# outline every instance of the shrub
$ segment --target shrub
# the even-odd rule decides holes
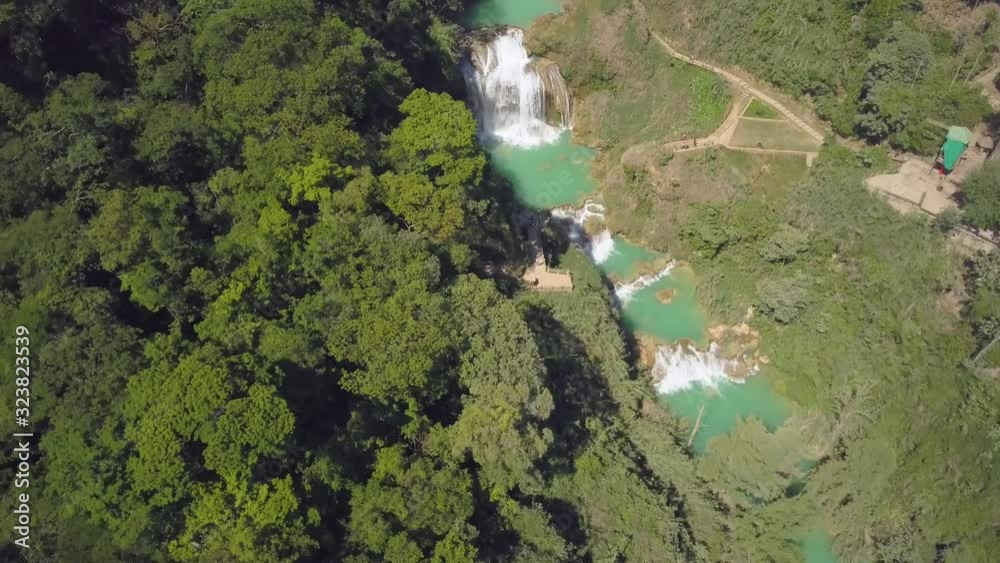
[[[961,211],[956,208],[947,208],[935,217],[932,223],[935,228],[944,234],[949,234],[955,230],[961,225],[963,218]]]
[[[808,249],[809,239],[807,234],[789,225],[786,225],[765,240],[760,250],[760,255],[765,261],[787,263],[793,261],[798,255],[803,253]]]
[[[981,169],[972,173],[964,182],[962,188],[964,203],[965,218],[972,225],[980,229],[995,230],[1000,230],[1000,161],[988,161]]]
[[[793,276],[766,279],[757,284],[758,302],[761,311],[779,323],[786,324],[792,321],[805,309],[809,302],[809,294],[808,287],[810,282],[807,277],[800,273]]]
[[[709,258],[716,256],[733,238],[735,234],[732,229],[723,219],[720,207],[709,204],[705,204],[697,207],[694,213],[683,227],[681,233],[682,238],[688,242],[694,250]]]

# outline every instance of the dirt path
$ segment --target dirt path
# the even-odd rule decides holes
[[[682,53],[672,46],[657,33],[651,32],[652,36],[662,45],[671,56],[688,63],[711,71],[721,76],[740,91],[740,101],[750,96],[755,97],[774,108],[789,122],[820,144],[824,141],[824,134],[811,126],[784,105],[743,79],[728,71],[710,64],[700,61]],[[713,141],[708,144],[724,144],[728,143],[745,107],[745,103],[737,103],[718,130],[704,139],[697,140],[700,147],[703,142]],[[692,144],[692,141],[685,141],[680,143]],[[735,112],[735,121],[733,117]]]

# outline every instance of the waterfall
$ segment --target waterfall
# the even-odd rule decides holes
[[[615,244],[610,231],[606,228],[594,236],[590,238],[588,252],[595,264],[600,264],[608,260],[615,253]]]
[[[656,274],[648,275],[643,275],[629,283],[625,284],[620,284],[615,287],[615,295],[616,299],[620,305],[624,305],[639,291],[653,284],[669,275],[675,266],[675,262],[671,261],[665,268]]]
[[[610,258],[615,253],[615,244],[610,230],[605,227],[593,236],[588,232],[587,225],[588,221],[595,220],[603,224],[605,216],[605,209],[603,205],[597,202],[587,201],[584,206],[578,209],[568,208],[559,208],[552,210],[552,216],[569,221],[569,237],[571,241],[585,251],[595,264],[601,264]]]
[[[711,335],[716,341],[712,342],[707,350],[698,350],[687,339],[671,346],[658,346],[655,353],[652,372],[658,394],[671,394],[697,386],[713,388],[726,381],[741,383],[744,378],[756,374],[759,368],[748,347],[732,357],[727,357],[718,342],[724,340],[725,333]],[[604,224],[606,210],[602,204],[588,200],[581,208],[562,207],[551,211],[551,217],[567,221],[569,239],[588,254],[593,262],[600,264],[616,252],[611,233]],[[664,268],[653,274],[641,275],[630,282],[616,284],[613,298],[615,305],[623,309],[637,293],[670,275],[677,264],[671,260]]]
[[[497,33],[488,43],[477,41],[471,45],[469,59],[464,66],[464,75],[478,118],[481,137],[488,142],[498,142],[525,147],[555,142],[572,123],[571,97],[557,66],[549,60],[531,58],[523,44],[524,32],[517,28],[506,28]]]
[[[547,110],[546,119],[547,123],[559,123],[563,129],[572,129],[573,121],[572,98],[568,87],[557,64],[547,59],[538,58],[533,60],[531,67],[536,71],[541,78],[546,96],[546,106]]]
[[[652,372],[658,394],[671,394],[698,385],[708,388],[714,388],[724,381],[742,382],[744,377],[754,374],[758,369],[757,364],[749,365],[741,359],[729,359],[722,356],[718,344],[712,343],[708,351],[699,351],[685,342],[674,346],[660,347],[657,351]]]

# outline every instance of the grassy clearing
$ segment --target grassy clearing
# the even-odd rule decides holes
[[[704,136],[717,128],[724,118],[730,97],[726,85],[714,75],[686,65],[675,64],[666,54],[652,50],[643,54],[649,59],[663,59],[656,62],[656,68],[647,82],[621,87],[605,106],[598,125],[598,138],[604,146],[624,148],[634,144],[655,141],[665,141],[679,138]],[[677,85],[688,87],[680,91]]]
[[[765,121],[741,119],[731,142],[733,146],[762,148],[780,150],[819,151],[819,144],[810,137],[790,123],[783,121]]]
[[[758,98],[753,98],[743,114],[744,117],[748,117],[764,119],[782,119],[779,113],[770,106],[762,102]]]
[[[808,176],[808,170],[804,156],[793,155],[753,153],[734,150],[720,150],[718,159],[731,170],[730,171],[749,186],[754,196],[773,202],[783,201],[788,191]]]
[[[600,0],[600,7],[603,13],[610,13],[627,3],[627,0]]]

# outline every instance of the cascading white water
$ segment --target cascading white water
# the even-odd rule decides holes
[[[603,205],[597,202],[587,201],[584,206],[578,209],[570,208],[558,208],[551,211],[553,216],[570,221],[569,237],[571,241],[581,247],[590,257],[595,264],[601,264],[610,258],[615,253],[615,244],[610,230],[605,227],[595,235],[587,234],[586,225],[588,220],[596,219],[603,223],[605,218],[605,209]]]
[[[595,236],[591,237],[589,244],[589,253],[595,264],[600,264],[608,260],[615,252],[615,244],[609,229],[605,228]]]
[[[516,28],[507,28],[489,43],[475,45],[470,52],[471,64],[465,64],[464,75],[469,89],[473,96],[481,133],[484,140],[526,147],[556,142],[565,129],[569,119],[564,108],[560,108],[562,124],[558,128],[548,122],[546,82],[552,87],[552,68],[545,67],[546,75],[544,81],[523,44],[524,32]],[[568,94],[556,67],[554,75],[558,77],[559,91],[553,93],[560,104],[563,96],[569,104]]]
[[[724,381],[742,382],[741,378],[755,374],[758,366],[749,364],[743,359],[729,359],[721,355],[719,345],[713,342],[707,351],[698,350],[685,342],[671,346],[660,346],[656,351],[653,372],[657,393],[670,394],[685,390],[697,385],[707,388],[715,388]],[[603,223],[605,219],[605,207],[600,203],[589,201],[579,208],[559,208],[552,210],[552,216],[569,222],[569,236],[571,241],[587,253],[595,264],[600,264],[614,254],[615,250],[611,232],[605,227],[596,235],[589,234],[587,224],[591,222],[589,231],[594,232],[593,222]],[[677,263],[672,260],[661,270],[653,274],[642,275],[627,283],[620,283],[615,286],[614,300],[617,306],[624,308],[637,293],[670,275]]]
[[[738,360],[725,358],[720,355],[718,344],[712,343],[708,351],[699,351],[683,343],[675,346],[660,347],[657,351],[652,372],[656,385],[657,392],[661,394],[671,394],[699,385],[708,388],[714,388],[724,381],[742,382],[742,377],[734,378],[730,376],[742,371],[744,377],[757,372],[757,365],[746,366]]]
[[[668,276],[676,265],[675,261],[671,261],[666,267],[656,274],[647,275],[643,275],[628,283],[620,284],[615,287],[615,295],[616,299],[620,305],[626,304],[636,293],[645,288]]]
[[[652,371],[657,392],[661,394],[677,393],[698,385],[707,388],[716,388],[724,381],[742,382],[743,378],[753,375],[758,371],[758,366],[745,357],[731,359],[723,356],[718,343],[711,343],[708,350],[698,350],[685,340],[675,345],[657,347]],[[587,201],[581,208],[562,207],[551,211],[552,216],[569,222],[569,239],[588,254],[594,263],[600,264],[614,254],[615,250],[611,232],[605,227],[596,235],[589,234],[587,226],[591,221],[589,232],[594,232],[593,223],[598,221],[603,226],[606,208],[598,202]],[[657,273],[642,275],[627,283],[616,284],[613,298],[617,306],[624,308],[637,293],[670,275],[677,263],[672,261]]]
[[[557,66],[549,60],[531,58],[523,44],[524,32],[516,28],[506,28],[485,40],[471,43],[469,60],[463,64],[463,72],[478,119],[480,135],[486,143],[495,142],[524,147],[530,147],[556,142],[564,131],[572,126],[572,100]],[[708,351],[700,351],[683,342],[674,346],[660,346],[656,352],[653,370],[658,393],[670,394],[698,385],[713,387],[730,378],[746,376],[756,372],[756,366],[747,366],[743,359],[729,359],[722,356],[718,344],[712,343]],[[553,210],[551,216],[569,221],[569,239],[588,254],[594,263],[601,264],[616,253],[612,232],[605,226],[605,208],[601,204],[589,201],[580,209],[562,208]],[[616,286],[614,300],[623,308],[636,293],[669,275],[676,264],[672,262],[658,273],[641,276],[630,282]]]

